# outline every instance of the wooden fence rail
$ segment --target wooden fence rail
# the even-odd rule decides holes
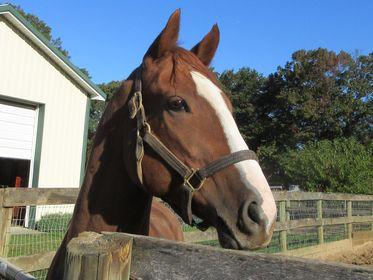
[[[96,243],[103,244],[105,248],[111,248],[110,244],[114,244],[114,248],[118,248],[118,244],[125,244],[126,252],[121,263],[114,265],[115,271],[119,271],[117,279],[128,279],[128,271],[130,265],[131,279],[152,279],[156,280],[171,279],[265,279],[269,280],[288,279],[328,279],[332,280],[343,279],[366,280],[373,279],[373,270],[350,265],[340,265],[303,259],[298,259],[289,257],[230,250],[164,240],[149,237],[117,233],[107,233],[101,234],[84,232],[68,244],[68,254],[87,256],[88,261],[84,264],[79,261],[71,267],[65,265],[65,272],[72,276],[64,279],[115,279],[113,278],[96,278],[96,275],[107,275],[114,269],[111,263],[103,265],[99,258],[93,258],[90,252],[97,250]],[[86,244],[78,250],[74,244]],[[86,278],[87,273],[91,273],[92,278]],[[75,249],[71,253],[71,246]],[[129,257],[132,263],[128,262]]]
[[[325,241],[324,231],[326,226],[335,225],[344,225],[347,229],[347,235],[350,239],[352,235],[353,224],[358,223],[363,223],[370,224],[373,231],[373,195],[332,194],[320,193],[296,192],[273,192],[279,207],[279,218],[276,224],[275,231],[279,232],[280,240],[280,247],[282,252],[288,251],[288,231],[300,228],[311,227],[317,227],[318,239],[318,243],[321,244]],[[77,198],[79,189],[75,188],[39,188],[23,189],[7,188],[5,189],[0,189],[0,256],[6,257],[6,250],[10,237],[10,229],[13,210],[13,207],[26,206],[51,205],[74,204]],[[39,270],[48,267],[53,252],[43,252],[35,255],[14,257],[8,259],[13,263],[23,268],[27,271]],[[309,207],[314,213],[313,218],[291,219],[291,203],[303,202],[301,201],[313,201],[315,208]],[[345,204],[346,215],[333,218],[323,215],[325,205],[327,201],[338,201]],[[353,216],[353,203],[359,203],[364,202],[371,207],[370,214],[359,216]],[[215,232],[211,231],[205,235],[211,240],[217,238]]]

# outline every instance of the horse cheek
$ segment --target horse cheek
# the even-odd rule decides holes
[[[143,159],[142,165],[143,173],[143,179],[144,187],[148,192],[154,196],[161,197],[168,193],[172,179],[171,175],[167,168],[157,160],[149,156],[145,155]]]

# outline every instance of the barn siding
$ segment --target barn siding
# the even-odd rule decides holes
[[[79,187],[82,162],[83,142],[87,97],[82,90],[49,59],[42,54],[39,50],[5,19],[0,17],[0,95],[44,105],[44,116],[42,144],[40,159],[40,171],[38,179],[38,187]]]

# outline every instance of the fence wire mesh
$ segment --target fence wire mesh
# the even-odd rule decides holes
[[[317,227],[303,227],[305,228],[300,228],[289,230],[287,232],[287,246],[288,250],[296,249],[310,246],[317,245],[318,243],[318,232]]]
[[[301,201],[291,201],[287,203],[288,205],[286,208],[288,215],[288,219],[291,220],[296,220],[310,218],[316,218],[317,216],[316,201],[312,200],[305,200]]]
[[[373,223],[355,223],[357,224],[353,224],[353,232],[366,231],[373,231]]]
[[[340,201],[326,200],[322,202],[323,204],[323,218],[334,218],[343,217],[347,216],[347,205],[346,201]]]
[[[37,280],[42,280],[46,279],[48,271],[48,269],[42,269],[44,270],[39,270],[31,272],[30,274],[34,276]]]
[[[366,216],[373,215],[373,201],[353,201],[352,204],[352,216]]]
[[[11,226],[7,234],[8,241],[5,247],[6,258],[21,256],[25,256],[50,251],[55,251],[59,246],[67,229],[68,224],[71,218],[74,205],[70,204],[71,205],[46,205],[34,207],[27,206],[19,207],[15,207],[12,216]]]
[[[290,250],[312,246],[319,244],[319,236],[318,227],[314,226],[315,227],[305,227],[287,230],[287,241],[286,245],[288,250]],[[318,217],[316,200],[303,200],[299,201],[286,201],[286,221],[292,221],[306,219],[317,219]],[[322,205],[322,218],[336,218],[347,217],[347,201],[341,200],[323,200]],[[348,238],[347,225],[343,224],[341,225],[332,225],[323,227],[323,242],[332,242]],[[372,201],[352,201],[352,216],[368,216],[372,215],[373,203]],[[280,237],[279,231],[273,233],[272,239],[268,246],[259,250],[261,252],[272,253],[281,252]],[[355,223],[353,226],[353,232],[373,230],[373,223]],[[218,240],[207,240],[198,242],[200,244],[214,246],[220,246]],[[183,227],[184,232],[196,231],[199,229],[184,224]],[[276,202],[277,212],[277,221],[279,221],[279,201]]]
[[[336,225],[324,226],[324,242],[331,242],[349,238],[348,237],[347,230],[347,226],[343,224],[341,225]]]

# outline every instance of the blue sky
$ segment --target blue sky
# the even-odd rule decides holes
[[[212,66],[220,72],[226,69],[237,69],[244,66],[253,68],[265,75],[276,71],[277,66],[285,64],[290,58],[292,53],[299,49],[312,49],[323,47],[336,51],[345,50],[352,53],[366,54],[373,51],[373,1],[369,0],[313,0],[303,1],[292,0],[255,1],[243,0],[205,1],[201,0],[179,1],[160,0],[112,1],[81,0],[47,1],[16,0],[11,3],[19,5],[27,12],[37,15],[52,28],[54,37],[61,37],[64,46],[70,53],[72,61],[76,66],[88,68],[94,82],[98,83],[124,79],[140,63],[144,53],[165,24],[170,14],[177,8],[181,8],[181,30],[179,38],[180,44],[187,49],[195,45],[210,29],[214,23],[218,23],[221,33],[221,41]]]

